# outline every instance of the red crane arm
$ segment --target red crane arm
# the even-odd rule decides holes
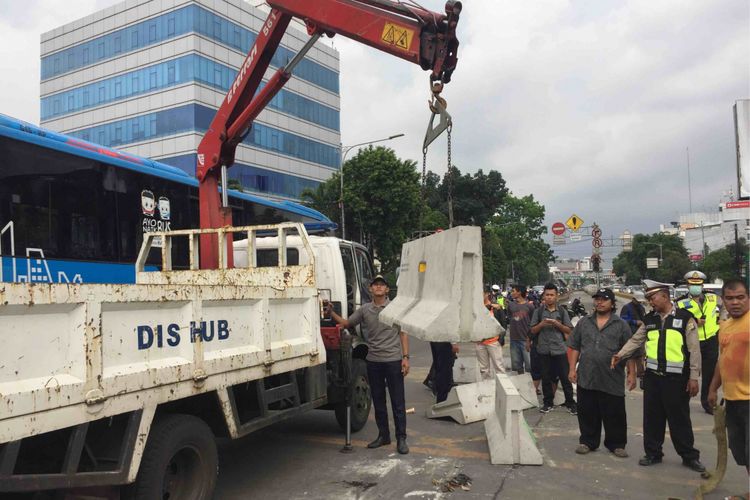
[[[429,80],[447,84],[456,65],[458,43],[455,32],[462,6],[460,1],[448,0],[445,5],[445,14],[436,13],[408,4],[385,0],[267,0],[272,9],[257,38],[198,148],[196,175],[199,181],[200,228],[214,228],[232,225],[231,212],[226,199],[226,185],[222,185],[223,201],[219,194],[220,181],[226,182],[226,174],[221,172],[233,164],[236,148],[246,135],[253,121],[290,78],[293,68],[321,35],[331,36],[339,34],[412,62],[431,72]],[[279,68],[263,88],[258,91],[263,76],[293,16],[303,20],[312,37],[299,54],[283,68]],[[201,239],[201,268],[216,268],[218,261],[218,249],[215,243],[217,236],[203,235]],[[228,238],[227,264],[232,267],[231,239]]]

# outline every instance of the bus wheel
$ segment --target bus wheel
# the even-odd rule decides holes
[[[351,406],[351,428],[352,432],[357,432],[363,428],[367,421],[370,412],[371,404],[371,396],[369,384],[367,378],[366,362],[361,359],[354,359],[352,367],[352,384],[351,393],[352,397]],[[337,421],[341,428],[346,429],[346,403],[341,403],[335,407],[335,413]]]
[[[132,498],[140,500],[166,499],[177,500],[202,500],[212,498],[218,472],[218,456],[215,440],[211,429],[200,419],[194,416],[177,414],[163,416],[151,427],[136,481],[132,488]]]

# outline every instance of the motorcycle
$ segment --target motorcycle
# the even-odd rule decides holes
[[[570,301],[567,307],[571,317],[581,316],[582,317],[587,315],[587,311],[581,302],[579,298],[575,298]]]

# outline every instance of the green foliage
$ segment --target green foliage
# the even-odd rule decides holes
[[[493,282],[502,282],[509,278],[515,282],[531,285],[548,281],[548,264],[553,258],[553,253],[548,244],[541,237],[547,230],[544,224],[545,208],[531,196],[518,197],[508,194],[498,208],[496,213],[485,227],[483,253],[486,279]]]
[[[347,238],[364,243],[380,261],[384,273],[392,272],[397,267],[402,244],[416,228],[419,211],[420,195],[419,175],[413,161],[399,159],[391,148],[369,146],[359,150],[357,155],[347,161],[343,167],[344,183],[344,198]],[[340,188],[340,176],[336,174],[313,191],[307,189],[302,195],[302,200],[323,213],[340,225],[340,209],[338,203]]]
[[[383,274],[393,272],[398,263],[402,243],[421,230],[429,232],[449,228],[448,197],[450,192],[453,203],[454,225],[473,225],[483,227],[483,245],[485,282],[501,282],[513,276],[530,284],[547,280],[547,264],[552,258],[551,249],[540,237],[546,232],[543,207],[530,196],[518,198],[511,195],[501,174],[496,171],[463,174],[455,166],[442,178],[431,171],[426,174],[423,205],[421,179],[414,162],[397,158],[391,149],[371,146],[361,150],[344,165],[344,198],[346,217],[346,234],[348,238],[366,244],[381,262]],[[303,191],[302,200],[340,225],[340,176],[335,175],[316,189]]]
[[[485,226],[502,202],[508,192],[505,181],[500,173],[496,171],[490,171],[487,175],[480,169],[474,174],[462,174],[454,165],[444,176],[441,183],[437,184],[438,176],[431,172],[427,175],[426,186],[426,201],[431,208],[448,215],[448,194],[451,193],[453,204],[453,226],[464,225]]]
[[[244,191],[241,182],[237,179],[228,179],[227,184],[228,189],[230,189],[240,191]]]
[[[636,234],[633,239],[633,250],[629,252],[622,251],[613,261],[613,271],[618,276],[625,277],[625,284],[638,284],[643,279],[648,278],[663,282],[673,283],[681,280],[686,272],[692,268],[687,251],[680,236],[655,233],[651,235]],[[660,258],[660,248],[661,244],[661,254],[662,260],[658,269],[646,269],[646,258]]]
[[[738,277],[736,256],[739,249],[739,261],[743,263],[743,267],[747,265],[749,256],[747,243],[744,238],[740,238],[738,244],[732,243],[720,249],[707,253],[703,262],[699,265],[699,269],[707,275],[709,281],[713,281],[717,279],[725,280]]]

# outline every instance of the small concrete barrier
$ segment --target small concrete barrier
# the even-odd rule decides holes
[[[539,401],[530,373],[525,373],[521,374],[509,375],[510,379],[517,390],[522,403],[523,409],[536,408],[539,406]]]
[[[449,417],[461,424],[467,424],[486,419],[494,411],[495,385],[494,379],[456,386],[451,389],[446,400],[440,403],[435,404],[428,408],[425,415],[429,418]]]
[[[492,464],[543,465],[543,458],[538,449],[534,438],[526,422],[522,412],[525,404],[518,391],[508,375],[504,374],[497,374],[495,378],[495,411],[487,417],[484,424],[487,437]]]
[[[461,384],[473,383],[481,380],[478,364],[477,356],[464,356],[456,358],[453,369],[453,377],[454,383]]]

